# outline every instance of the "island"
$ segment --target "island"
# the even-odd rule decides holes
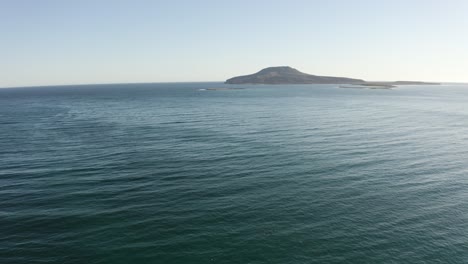
[[[367,82],[361,79],[357,79],[344,77],[337,77],[313,75],[304,73],[299,71],[298,70],[288,66],[279,66],[277,67],[270,67],[263,69],[256,73],[248,75],[234,77],[226,80],[225,84],[339,84],[341,88],[358,88],[381,89],[390,89],[398,86],[409,85],[440,85],[440,83],[413,81],[378,82]]]
[[[342,77],[338,77],[320,76],[303,73],[295,69],[288,66],[281,66],[279,67],[272,67],[266,68],[254,74],[234,77],[229,79],[224,83],[229,84],[356,84],[363,83],[366,81],[359,79],[348,78]]]

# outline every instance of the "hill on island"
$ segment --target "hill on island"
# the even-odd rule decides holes
[[[366,82],[360,79],[347,78],[343,77],[338,77],[320,76],[303,73],[293,68],[286,66],[282,66],[278,67],[272,67],[266,68],[254,74],[234,77],[226,80],[225,84],[358,84]]]

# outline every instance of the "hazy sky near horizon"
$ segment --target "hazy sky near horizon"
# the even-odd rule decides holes
[[[95,0],[65,1],[59,0],[0,0],[0,87],[71,84],[151,82],[222,81],[233,76],[253,73],[265,67],[287,65],[310,74],[353,77],[369,80],[412,80],[468,82],[468,0],[316,0],[263,1],[257,0],[220,1],[206,0],[143,1]]]

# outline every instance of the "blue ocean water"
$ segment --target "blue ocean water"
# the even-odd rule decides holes
[[[392,90],[340,89],[333,85],[236,86],[240,90],[204,90],[227,87],[219,83],[181,83],[177,84],[132,84],[0,89],[0,263],[378,263],[468,263],[468,85],[408,86]]]

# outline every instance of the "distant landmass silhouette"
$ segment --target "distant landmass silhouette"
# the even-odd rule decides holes
[[[281,66],[277,67],[268,67],[254,74],[234,77],[226,80],[225,84],[349,84],[358,85],[363,87],[367,87],[371,86],[389,88],[396,86],[407,85],[437,85],[441,83],[410,81],[382,82],[367,82],[361,79],[348,78],[344,77],[339,77],[321,76],[308,74],[298,71],[298,70],[288,66]]]
[[[282,66],[278,67],[272,67],[266,68],[254,74],[242,76],[235,77],[231,78],[226,81],[227,84],[354,84],[363,83],[366,81],[359,79],[348,78],[342,77],[338,77],[320,76],[303,73],[295,69],[288,66]]]

